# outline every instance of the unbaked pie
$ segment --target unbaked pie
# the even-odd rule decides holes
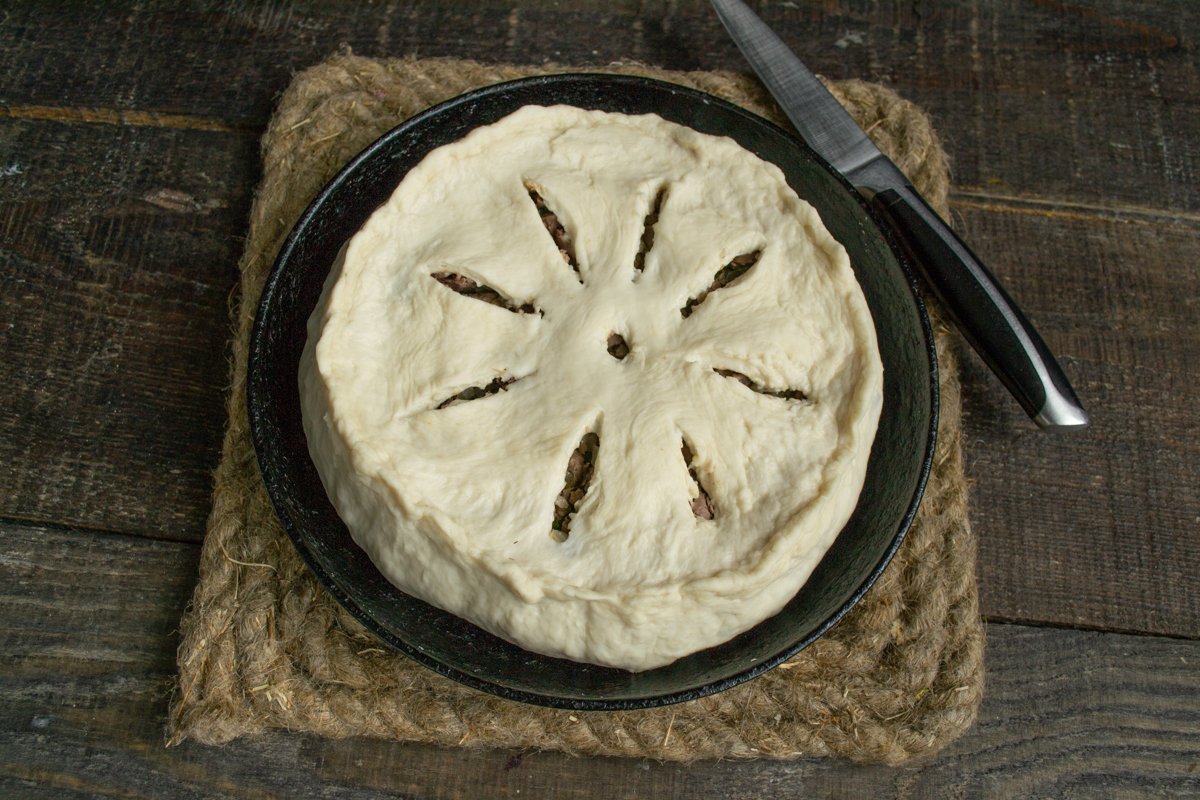
[[[844,251],[777,169],[735,144],[652,116],[631,116],[561,107],[527,107],[428,154],[344,248],[310,321],[300,372],[302,410],[310,451],[333,504],[356,541],[394,585],[532,651],[631,670],[650,669],[729,639],[778,611],[801,587],[856,507],[882,403],[882,373],[871,316]]]

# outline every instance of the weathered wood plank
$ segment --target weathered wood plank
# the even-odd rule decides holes
[[[20,168],[0,182],[0,254],[8,354],[0,366],[6,401],[0,407],[0,513],[7,516],[198,541],[223,424],[227,293],[235,280],[234,267],[256,168],[253,137],[242,134],[129,126],[86,126],[0,120],[0,161]],[[1092,431],[1058,438],[1036,434],[996,381],[973,357],[964,358],[968,457],[974,481],[974,517],[980,536],[984,612],[996,618],[1190,635],[1200,632],[1200,598],[1174,590],[1200,568],[1200,548],[1190,534],[1200,509],[1195,481],[1200,421],[1187,391],[1200,379],[1192,354],[1200,347],[1197,222],[1163,213],[1124,213],[1032,203],[978,192],[956,195],[955,213],[977,250],[992,264],[1062,356],[1097,419]]]
[[[1192,401],[1200,376],[1200,273],[1200,225],[1146,217],[1114,216],[974,198],[955,202],[954,209],[973,244],[1008,285],[1060,357],[1092,415],[1093,427],[1083,432],[1049,435],[1037,431],[974,354],[963,357],[964,431],[975,529],[979,532],[982,603],[988,616],[1017,620],[1200,636],[1200,597],[1186,589],[1200,570],[1200,545],[1193,533],[1200,516],[1200,418]]]
[[[1193,44],[1200,36],[1200,18],[1186,2],[1145,4],[1134,0],[1095,0],[1085,5],[1039,0],[908,2],[843,1],[755,4],[815,70],[834,77],[857,77],[889,83],[933,112],[952,155],[960,184],[1047,198],[1200,210],[1200,148],[1197,130],[1200,84]],[[167,5],[141,1],[87,14],[62,13],[51,4],[21,3],[0,19],[0,69],[6,74],[6,113],[27,114],[30,108],[136,110],[188,115],[250,129],[264,126],[274,98],[294,71],[318,61],[343,44],[371,56],[423,55],[529,63],[597,64],[632,59],[679,69],[746,67],[705,2],[577,0],[567,6],[536,1],[444,4],[433,0],[337,5],[311,0],[250,6],[206,0]]]
[[[80,13],[41,3],[14,4],[0,14],[0,65],[6,72],[0,115],[0,325],[0,515],[183,539],[199,538],[223,421],[225,304],[257,169],[254,137],[293,70],[314,63],[344,41],[365,55],[469,56],[494,61],[597,63],[630,57],[677,68],[744,68],[703,2],[439,3],[427,0],[334,6],[314,0],[251,6],[203,0],[169,6],[143,1]],[[1066,362],[1097,422],[1092,431],[1068,438],[1037,435],[976,359],[964,357],[967,446],[985,611],[994,618],[1197,635],[1200,599],[1189,590],[1200,563],[1197,544],[1197,368],[1198,77],[1194,49],[1200,18],[1187,2],[1008,0],[993,3],[840,1],[756,4],[818,72],[887,81],[932,112],[956,161],[956,210],[973,244],[1001,274]],[[859,768],[833,762],[673,765],[415,747],[368,740],[330,741],[278,733],[225,748],[161,748],[161,727],[173,670],[174,627],[195,579],[195,545],[0,523],[0,795],[18,797],[539,796],[994,796],[999,797],[1194,796],[1200,792],[1198,642],[991,624],[988,698],[978,727],[938,759],[903,769]]]
[[[6,108],[29,119],[0,119],[0,249],[7,356],[0,368],[0,515],[193,540],[199,537],[222,426],[226,298],[256,170],[254,137],[240,128],[260,124],[290,65],[296,66],[327,36],[357,33],[372,19],[373,47],[391,46],[432,26],[456,33],[428,39],[439,47],[499,48],[490,38],[506,32],[498,57],[532,61],[555,36],[591,36],[612,49],[621,37],[595,35],[627,26],[634,49],[681,59],[717,57],[718,35],[701,3],[609,9],[583,2],[562,13],[534,3],[511,16],[506,5],[361,7],[337,17],[318,4],[275,5],[252,11],[199,4],[169,22],[157,6],[136,3],[119,21],[117,36],[65,55],[54,49],[74,34],[75,16],[27,3],[0,19],[0,32],[19,49],[34,46],[37,56],[15,70]],[[968,237],[1003,277],[1066,360],[1098,417],[1094,431],[1065,439],[1034,435],[995,381],[973,359],[966,359],[968,448],[974,479],[985,612],[999,618],[1194,635],[1200,626],[1197,598],[1171,590],[1199,566],[1189,530],[1198,516],[1195,484],[1197,415],[1186,391],[1196,383],[1196,214],[1170,210],[1169,192],[1151,209],[1030,200],[989,179],[956,197]],[[1018,25],[1013,7],[997,3],[979,20],[970,6],[867,8],[857,3],[765,8],[773,21],[821,41],[814,51],[847,73],[880,68],[879,53],[902,44],[928,60],[928,76],[946,74],[964,31],[983,30],[977,47],[994,59],[1004,46],[1050,58],[1056,50],[1152,53],[1174,60],[1163,31],[1189,30],[1196,20],[1164,5],[1132,18],[1113,0],[1095,13],[1043,4]],[[131,40],[149,27],[180,42],[174,71],[146,67],[172,48],[135,49]],[[1103,64],[1080,75],[1091,90],[1113,98],[1125,90]],[[118,84],[126,94],[106,100],[124,111],[69,113],[72,103],[96,101]],[[1187,74],[1179,72],[1164,92],[1174,110],[1189,109]],[[999,83],[997,62],[987,65],[988,91],[1016,92],[1019,63]],[[143,110],[151,101],[183,115],[178,119]],[[234,67],[253,78],[250,89],[227,78]],[[101,56],[112,59],[109,69],[77,72]],[[993,153],[1004,164],[1026,152],[1012,148]],[[210,49],[224,36],[235,37],[227,53]],[[208,59],[208,71],[185,69],[190,59]],[[860,49],[850,32],[877,37]],[[928,82],[937,97],[950,77]],[[1163,172],[1174,182],[1188,171]],[[845,47],[829,38],[841,29]]]
[[[278,732],[217,749],[191,744],[166,750],[162,732],[175,643],[172,630],[195,578],[198,549],[189,544],[7,525],[0,527],[0,761],[0,791],[7,796],[181,797],[404,796],[414,798],[533,797],[693,797],[756,798],[767,796],[921,797],[940,796],[1001,797],[1186,796],[1200,790],[1200,642],[1002,625],[989,625],[988,692],[981,719],[971,732],[936,759],[899,769],[865,768],[829,760],[679,765],[630,760],[570,758],[556,754],[418,747],[365,739],[335,741]]]
[[[0,319],[4,320],[4,353],[0,370],[0,515],[191,539],[201,536],[223,426],[223,387],[226,383],[227,298],[234,281],[251,189],[258,168],[256,138],[243,134],[143,127],[78,125],[0,119],[0,164],[8,165],[0,183]]]

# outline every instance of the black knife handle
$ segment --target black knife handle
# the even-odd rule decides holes
[[[909,251],[918,270],[923,273],[931,290],[963,335],[1040,427],[1047,429],[1085,428],[1089,418],[1056,360],[1034,328],[988,270],[910,185],[881,191],[872,199]]]

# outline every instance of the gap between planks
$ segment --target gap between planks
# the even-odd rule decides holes
[[[147,541],[186,545],[198,548],[202,546],[204,535],[198,540],[182,538],[175,538],[144,531],[123,530],[86,524],[79,524],[11,515],[0,515],[0,531],[7,527],[18,528],[39,528],[73,535],[82,534],[86,535],[127,537]]]
[[[1042,620],[1031,618],[984,614],[980,617],[987,626],[1004,626],[1075,631],[1091,633],[1167,639],[1178,641],[1200,641],[1200,637],[1164,631],[1151,631],[1115,626],[1103,626],[1057,620]]]
[[[1025,195],[992,193],[977,187],[959,186],[952,188],[949,199],[951,207],[1007,214],[1014,214],[1077,221],[1110,221],[1157,226],[1178,226],[1189,227],[1200,225],[1200,213],[1135,205],[1092,203]]]
[[[62,107],[39,105],[0,105],[0,118],[50,122],[90,124],[194,130],[261,135],[266,126],[231,123],[218,118],[194,115],[151,111],[104,108]]]
[[[1184,641],[1200,641],[1200,637],[1161,631],[1149,631],[1111,626],[1099,626],[1063,621],[1011,617],[986,614],[980,615],[985,624],[1039,628],[1169,639]],[[201,548],[202,541],[169,538],[142,532],[126,531],[90,526],[22,518],[6,515],[0,517],[0,532],[6,527],[40,528],[73,535],[121,536],[141,540]]]
[[[950,198],[950,205],[966,209],[1081,221],[1106,220],[1151,225],[1200,225],[1200,213],[1131,205],[1108,205],[1049,198],[993,193],[977,187],[961,186],[953,189]],[[213,117],[165,112],[94,107],[63,107],[40,105],[0,105],[0,118],[34,121],[193,130],[261,135],[266,126],[232,123]]]

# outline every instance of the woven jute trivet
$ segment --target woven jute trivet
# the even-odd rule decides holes
[[[785,665],[735,689],[687,703],[646,711],[579,713],[527,706],[462,687],[386,649],[328,595],[301,561],[272,510],[257,468],[248,432],[245,387],[249,331],[264,280],[286,234],[317,191],[355,154],[400,121],[441,100],[486,84],[551,70],[488,66],[466,61],[372,60],[343,53],[297,76],[281,100],[263,142],[264,174],[254,202],[235,317],[229,418],[195,595],[180,627],[179,682],[170,713],[168,740],[218,743],[273,727],[340,737],[362,735],[449,745],[561,750],[576,754],[617,755],[681,760],[838,754],[862,761],[896,762],[940,748],[971,725],[981,696],[983,639],[974,572],[975,544],[967,520],[960,442],[960,393],[947,335],[938,325],[937,340],[941,369],[941,419],[936,460],[917,521],[888,569],[854,610],[830,632]],[[832,84],[835,94],[944,215],[948,184],[945,156],[924,113],[886,89],[858,81]],[[681,73],[621,65],[607,71],[644,74],[705,90],[779,122],[780,114],[761,87],[747,76],[706,72]]]

